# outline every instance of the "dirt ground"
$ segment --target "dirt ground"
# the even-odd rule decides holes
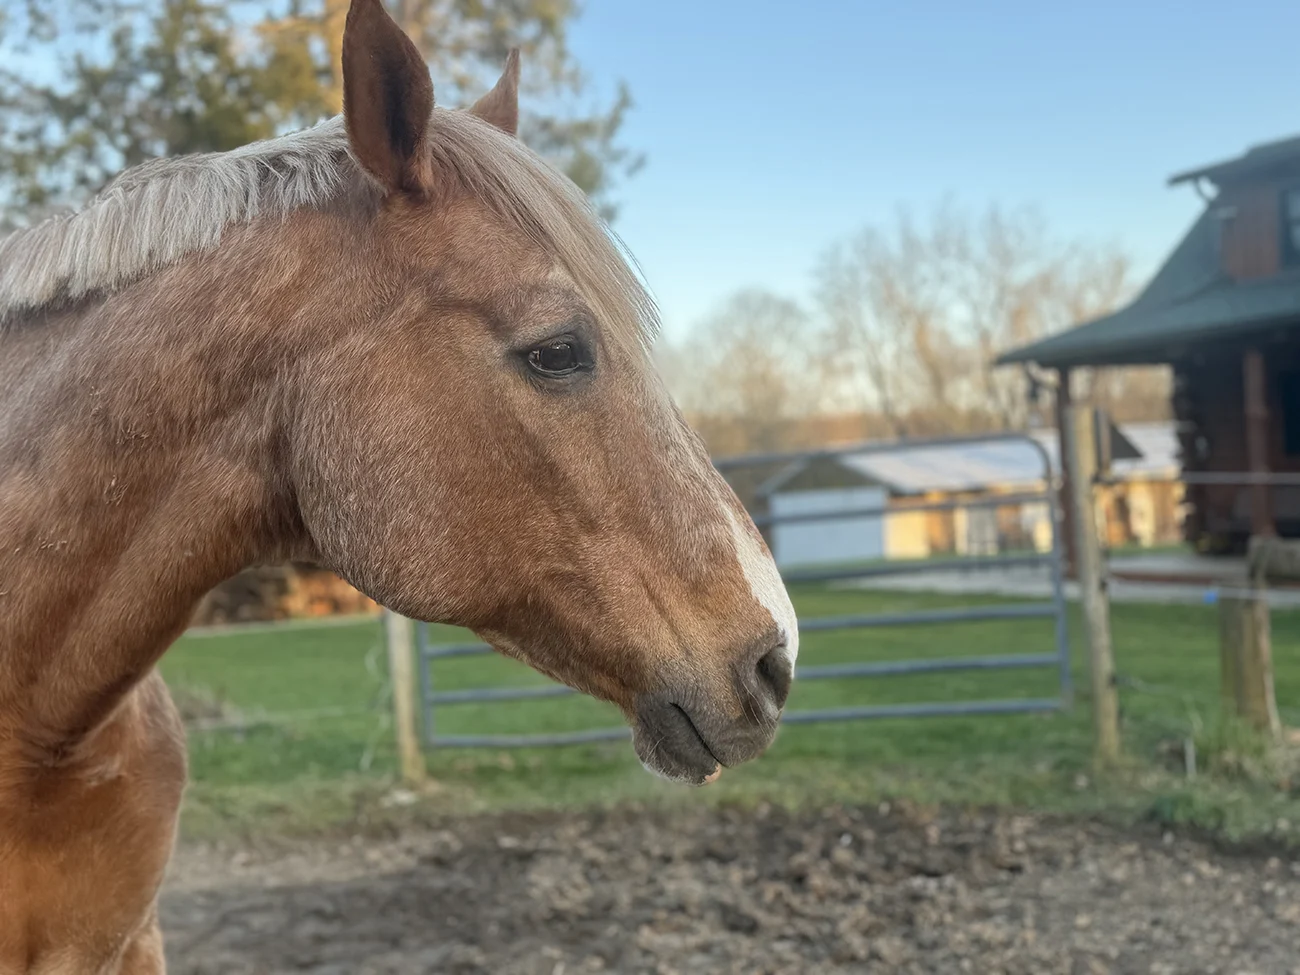
[[[570,975],[581,972],[834,973],[1143,973],[1147,975],[1300,975],[1300,862],[1266,855],[1236,856],[1156,831],[1120,832],[1102,826],[990,815],[930,814],[884,806],[791,814],[775,809],[513,815],[462,820],[388,840],[308,843],[249,851],[181,847],[162,906],[171,970],[175,975],[491,973],[495,975]]]

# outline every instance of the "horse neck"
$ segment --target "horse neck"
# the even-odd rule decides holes
[[[323,268],[320,255],[284,252],[282,236],[293,229],[281,223],[274,228],[235,233],[233,244],[155,275],[98,304],[39,323],[16,323],[0,342],[14,351],[0,360],[0,739],[18,723],[19,736],[57,750],[98,725],[184,628],[199,598],[214,585],[253,562],[309,556],[284,470],[283,428],[293,395],[279,379],[313,335],[311,329],[292,327]]]

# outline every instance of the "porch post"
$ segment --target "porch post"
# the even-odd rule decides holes
[[[1068,426],[1071,422],[1071,371],[1067,366],[1057,370],[1058,378],[1056,401],[1056,422],[1058,437],[1058,462],[1060,466],[1061,486],[1060,501],[1058,507],[1061,517],[1058,536],[1061,542],[1065,574],[1070,577],[1074,577],[1076,562],[1076,541],[1073,529],[1073,517],[1071,501],[1071,474],[1068,452],[1065,448]]]
[[[1248,348],[1243,357],[1244,405],[1249,472],[1253,475],[1265,475],[1269,474],[1269,421],[1266,390],[1266,376],[1263,356],[1258,348]],[[1261,477],[1260,481],[1251,485],[1251,531],[1255,537],[1272,537],[1276,534],[1271,505],[1271,488]]]

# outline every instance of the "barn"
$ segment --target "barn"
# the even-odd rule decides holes
[[[1240,157],[1173,175],[1170,185],[1193,185],[1205,201],[1204,210],[1146,287],[1131,304],[1107,316],[1003,354],[1000,363],[1029,364],[1058,373],[1058,408],[1070,402],[1071,372],[1082,367],[1165,364],[1173,368],[1172,411],[1177,423],[1182,468],[1198,482],[1187,487],[1184,537],[1202,551],[1240,550],[1250,535],[1300,537],[1300,297],[1300,136],[1254,147]]]
[[[939,555],[988,555],[1013,550],[1046,551],[1051,545],[1050,511],[1042,501],[1020,501],[1021,496],[1045,490],[1041,454],[1029,442],[1001,439],[865,445],[860,449],[818,455],[787,465],[754,492],[763,511],[776,519],[768,535],[777,562],[784,567],[895,559],[921,559]],[[1125,481],[1098,498],[1114,544],[1155,544],[1177,536],[1177,499],[1170,490],[1159,488],[1177,473],[1175,432],[1171,424],[1136,424],[1110,431],[1115,473]],[[1034,433],[1054,469],[1059,465],[1059,445],[1055,430]],[[782,518],[855,511],[843,518],[781,522]],[[1007,498],[1006,504],[988,505],[1000,496]],[[962,507],[961,502],[980,502],[979,506]]]

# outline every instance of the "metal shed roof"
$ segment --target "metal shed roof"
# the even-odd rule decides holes
[[[1040,484],[1044,475],[1040,454],[1029,443],[1003,440],[932,445],[901,443],[894,449],[844,454],[823,460],[840,465],[868,482],[886,486],[893,494],[910,495],[937,492],[975,491],[992,487],[1015,488]],[[1112,467],[1117,475],[1175,476],[1179,468],[1177,436],[1172,422],[1120,425],[1123,436],[1142,456],[1114,460]],[[1046,451],[1053,471],[1061,466],[1057,431],[1043,430],[1030,434]],[[791,467],[759,489],[762,496],[778,493],[807,467]]]
[[[952,492],[975,490],[992,485],[1030,484],[1043,479],[1042,458],[1029,444],[1012,442],[904,448],[886,453],[845,456],[839,460],[845,466],[902,494],[917,494],[932,491]],[[1055,466],[1055,455],[1049,450]]]

